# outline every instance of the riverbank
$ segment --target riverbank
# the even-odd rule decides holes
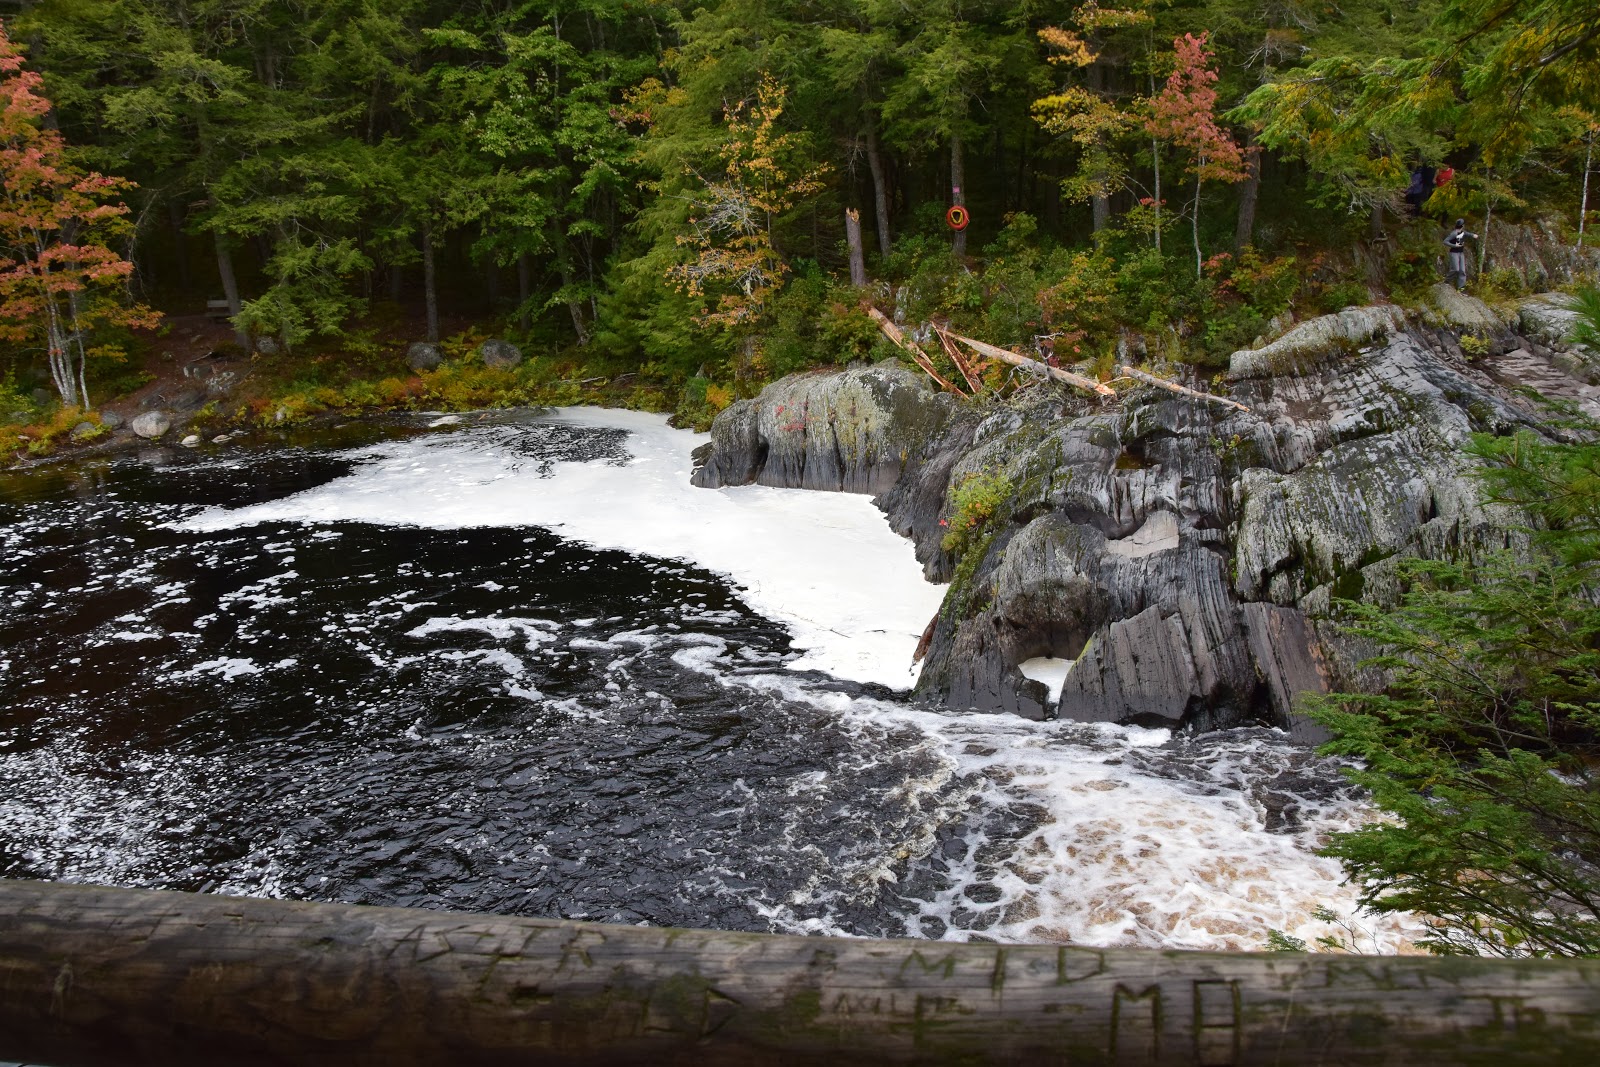
[[[1208,385],[1247,409],[1226,408],[1135,382],[1114,402],[1041,384],[1005,398],[958,404],[914,372],[883,368],[787,379],[720,415],[697,485],[750,483],[871,492],[899,532],[914,539],[929,579],[952,582],[943,607],[929,626],[919,695],[956,707],[1100,722],[1207,729],[1264,721],[1311,741],[1323,735],[1297,711],[1301,693],[1372,687],[1364,649],[1342,634],[1336,619],[1339,598],[1388,604],[1398,595],[1397,568],[1404,559],[1470,559],[1523,538],[1519,516],[1483,503],[1462,447],[1473,435],[1529,431],[1549,440],[1566,440],[1565,413],[1600,416],[1600,355],[1565,341],[1573,315],[1553,293],[1500,309],[1438,285],[1427,306],[1411,314],[1389,304],[1350,310],[1305,322],[1269,342],[1233,353],[1226,372]]]
[[[109,395],[91,411],[59,407],[41,390],[33,398],[14,397],[0,414],[0,454],[9,453],[13,466],[56,455],[94,454],[133,448],[152,441],[225,444],[253,433],[303,426],[324,426],[371,415],[430,412],[459,414],[494,409],[580,405],[672,413],[681,424],[703,429],[733,394],[696,378],[687,382],[631,371],[616,372],[554,355],[529,353],[478,328],[466,327],[436,345],[408,342],[396,335],[366,348],[327,346],[294,353],[241,351],[226,321],[200,315],[170,316],[160,331],[139,336],[136,365],[125,367],[102,387]],[[482,353],[487,342],[496,355],[486,362]]]

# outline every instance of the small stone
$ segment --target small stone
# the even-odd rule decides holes
[[[484,342],[479,346],[478,353],[487,367],[507,369],[517,366],[523,360],[523,355],[519,347],[505,340],[493,339]]]
[[[156,410],[146,412],[136,417],[132,422],[131,427],[138,436],[152,440],[160,438],[171,428],[172,421],[170,415],[166,411]]]
[[[215,444],[228,444],[232,439],[232,437],[226,434],[222,434],[213,438],[212,443]]]
[[[274,417],[275,423],[281,424],[289,418],[289,413],[286,407],[280,406],[276,411]]]
[[[281,351],[279,343],[274,338],[262,336],[256,339],[254,345],[256,352],[261,355],[270,357],[278,355]]]
[[[182,439],[180,443],[184,446],[192,448],[197,446],[201,443],[201,439],[198,435],[190,434]]]
[[[433,370],[443,363],[443,354],[438,345],[430,342],[414,342],[407,348],[406,364],[414,372],[420,373]]]
[[[71,437],[75,439],[81,439],[94,436],[98,432],[98,428],[95,423],[87,421],[82,421],[74,426],[71,432]]]

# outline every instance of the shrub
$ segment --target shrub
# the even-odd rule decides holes
[[[950,517],[943,523],[948,527],[941,543],[944,550],[960,558],[975,542],[991,532],[990,527],[1003,520],[1015,490],[1009,478],[1002,470],[967,475],[951,492],[949,499]]]

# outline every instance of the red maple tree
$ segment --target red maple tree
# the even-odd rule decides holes
[[[39,74],[24,69],[24,59],[0,25],[0,206],[0,340],[40,345],[47,354],[53,382],[66,406],[89,407],[85,367],[96,329],[108,326],[154,326],[159,314],[128,302],[126,280],[133,266],[107,244],[132,232],[118,194],[133,187],[130,181],[83,171],[67,161],[64,138],[43,122],[50,110]]]
[[[1173,142],[1186,151],[1188,160],[1184,169],[1195,176],[1195,190],[1191,215],[1197,278],[1203,267],[1198,234],[1201,182],[1208,180],[1236,183],[1249,176],[1244,151],[1216,121],[1217,92],[1212,87],[1219,75],[1209,66],[1214,55],[1207,47],[1208,31],[1197,37],[1187,33],[1173,40],[1176,64],[1162,91],[1150,99],[1147,129],[1153,136]]]

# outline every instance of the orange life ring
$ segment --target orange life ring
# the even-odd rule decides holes
[[[959,231],[964,230],[968,225],[970,220],[968,210],[963,205],[954,205],[948,209],[946,217],[948,225],[954,230]]]

